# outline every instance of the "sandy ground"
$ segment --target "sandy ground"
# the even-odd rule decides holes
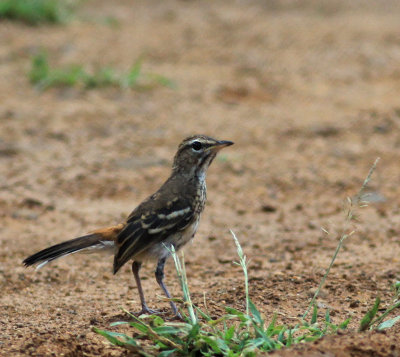
[[[24,257],[51,244],[121,221],[143,198],[155,191],[168,175],[177,144],[187,135],[201,133],[236,142],[213,163],[208,175],[208,203],[195,241],[185,248],[188,276],[195,303],[202,305],[204,292],[210,309],[217,317],[225,304],[244,309],[243,281],[240,269],[231,262],[237,258],[229,228],[235,231],[251,261],[249,268],[251,297],[268,321],[276,311],[282,323],[293,323],[305,310],[337,245],[337,238],[344,225],[343,199],[356,193],[376,157],[382,157],[369,188],[374,203],[364,210],[356,233],[346,243],[319,298],[321,316],[329,307],[335,323],[352,316],[349,332],[274,354],[285,356],[394,356],[400,354],[399,325],[383,333],[357,333],[359,321],[379,294],[386,307],[392,297],[391,285],[400,278],[400,196],[399,173],[400,147],[400,3],[396,1],[266,1],[116,1],[90,0],[80,7],[76,18],[66,26],[31,27],[8,21],[0,22],[0,217],[0,355],[15,356],[118,356],[126,354],[90,331],[92,326],[106,328],[121,315],[121,306],[132,311],[139,309],[139,300],[128,264],[116,277],[111,274],[112,257],[79,255],[67,257],[37,272],[20,265]],[[165,75],[176,83],[177,89],[159,87],[145,91],[113,89],[53,89],[39,93],[27,80],[31,54],[45,47],[54,66],[81,62],[89,68],[110,65],[125,71],[139,56],[143,56],[144,71]],[[153,277],[154,266],[148,265],[143,269],[145,291],[150,306],[169,310]],[[167,283],[176,297],[181,293],[170,261],[166,267]],[[332,233],[326,236],[321,227]]]

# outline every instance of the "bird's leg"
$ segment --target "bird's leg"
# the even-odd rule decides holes
[[[142,264],[143,263],[134,261],[132,265],[132,270],[137,286],[141,303],[142,308],[140,312],[136,314],[138,315],[145,314],[155,314],[160,312],[153,310],[149,309],[146,303],[141,283],[141,278],[140,280],[139,272]]]
[[[171,299],[171,296],[167,288],[164,283],[164,268],[167,257],[166,257],[159,259],[155,273],[156,280],[159,285],[162,289],[168,299]],[[169,300],[173,312],[175,316],[181,318],[181,316],[179,313],[175,304],[172,300]]]

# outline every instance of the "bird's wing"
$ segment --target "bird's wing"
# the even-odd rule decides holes
[[[114,260],[114,273],[116,273],[128,260],[146,250],[152,245],[160,242],[173,232],[183,231],[193,220],[194,214],[194,210],[186,201],[175,199],[160,207],[147,210],[143,209],[136,209],[128,218],[127,224],[117,237],[117,250]]]

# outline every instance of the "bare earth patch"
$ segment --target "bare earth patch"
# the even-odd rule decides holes
[[[318,301],[322,312],[329,307],[335,323],[352,316],[350,331],[272,354],[282,356],[392,356],[400,354],[399,324],[385,332],[357,333],[359,321],[378,295],[388,304],[392,293],[389,287],[400,278],[400,196],[399,173],[400,151],[400,64],[399,1],[343,1],[258,1],[238,2],[89,0],[80,7],[76,19],[64,26],[33,27],[3,20],[0,24],[0,169],[2,180],[0,187],[0,354],[6,356],[119,356],[127,354],[91,331],[92,326],[106,328],[121,317],[121,306],[135,312],[140,306],[133,277],[127,265],[116,277],[111,274],[112,257],[73,255],[36,272],[21,265],[23,258],[46,246],[119,221],[168,177],[172,157],[179,142],[187,135],[201,133],[236,142],[210,168],[208,178],[208,202],[195,241],[185,248],[188,278],[195,303],[202,306],[204,292],[210,309],[217,317],[225,304],[243,310],[245,305],[241,270],[231,262],[237,259],[229,229],[234,230],[250,260],[250,296],[268,320],[277,311],[280,323],[292,324],[304,311],[333,254],[343,224],[342,199],[356,193],[376,156],[382,157],[370,187],[375,202],[364,211],[358,232],[346,242]],[[125,71],[142,55],[144,70],[172,78],[178,88],[157,87],[150,90],[60,88],[39,93],[27,80],[31,55],[44,47],[54,65],[81,63],[93,68],[111,65]],[[143,268],[144,286],[149,305],[168,311],[168,303],[161,301],[151,264]],[[181,295],[172,262],[167,263],[167,283],[174,296]],[[332,232],[328,237],[320,227]]]

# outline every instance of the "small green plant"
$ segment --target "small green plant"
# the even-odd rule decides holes
[[[334,254],[329,266],[326,271],[306,311],[302,317],[305,318],[314,304],[322,287],[328,275],[345,240],[353,235],[355,231],[349,228],[353,221],[357,222],[358,210],[368,206],[368,202],[366,200],[369,195],[364,193],[379,160],[379,158],[377,158],[372,166],[357,195],[352,199],[348,198],[345,213],[345,226],[339,240],[339,243]],[[388,320],[384,321],[387,316],[394,310],[400,307],[400,282],[397,281],[393,286],[395,292],[394,297],[391,303],[382,314],[378,314],[379,307],[381,303],[380,296],[376,297],[375,302],[371,309],[367,312],[360,322],[359,331],[364,331],[368,329],[373,330],[371,329],[383,330],[391,327],[400,320],[400,315]]]
[[[38,25],[42,23],[63,23],[71,16],[75,3],[71,1],[63,0],[0,0],[0,19],[3,18],[21,21],[31,25]]]
[[[103,67],[92,73],[85,70],[83,66],[79,65],[73,65],[60,68],[51,68],[48,61],[47,55],[43,52],[33,56],[29,78],[31,83],[35,85],[38,89],[43,90],[52,87],[71,87],[76,86],[88,89],[103,87],[133,88],[139,90],[150,89],[158,85],[174,87],[174,83],[170,80],[160,75],[145,73],[142,70],[142,60],[139,59],[135,62],[127,73],[119,73],[114,69],[110,67]]]
[[[349,196],[347,199],[347,204],[345,208],[345,224],[342,233],[340,234],[340,238],[334,254],[328,267],[310,303],[303,316],[304,320],[314,305],[316,300],[337,257],[337,256],[345,241],[347,239],[352,236],[356,232],[351,228],[351,223],[357,221],[358,210],[361,208],[367,207],[368,205],[365,199],[367,195],[364,193],[367,186],[371,179],[373,172],[374,172],[379,161],[379,158],[377,158],[372,166],[369,171],[360,189],[353,200]],[[330,234],[324,229],[323,229],[325,233]]]

